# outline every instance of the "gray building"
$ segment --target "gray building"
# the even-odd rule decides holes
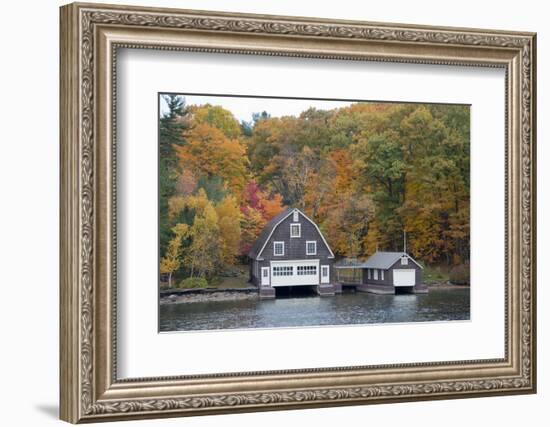
[[[294,207],[284,211],[275,217],[267,224],[249,252],[250,264],[250,281],[260,288],[260,296],[265,297],[275,296],[275,287],[290,286],[315,286],[321,295],[327,295],[334,294],[334,288],[332,284],[332,266],[334,259],[334,255],[327,242],[316,224],[302,212]]]
[[[356,266],[362,270],[362,285],[357,287],[357,290],[378,293],[395,293],[396,291],[415,292],[423,292],[427,290],[422,284],[422,273],[423,267],[409,255],[404,252],[381,252],[377,251],[363,263]]]

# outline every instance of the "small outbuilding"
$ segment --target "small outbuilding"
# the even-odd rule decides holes
[[[368,292],[382,294],[409,293],[427,293],[427,287],[422,284],[422,274],[423,266],[415,260],[408,254],[404,252],[389,252],[377,251],[364,262],[360,263],[354,263],[342,264],[336,267],[341,270],[352,269],[355,271],[361,270],[360,280],[353,280],[357,291]],[[342,277],[347,277],[343,273]]]
[[[376,293],[386,293],[393,294],[397,292],[406,292],[410,293],[427,292],[427,288],[422,285],[422,274],[423,266],[405,252],[382,252],[378,251],[366,260],[361,266],[363,272],[362,279],[363,284],[357,288],[358,290]]]

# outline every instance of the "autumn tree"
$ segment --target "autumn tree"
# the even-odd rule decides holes
[[[469,169],[464,158],[469,158],[469,138],[461,131],[445,124],[445,116],[435,117],[431,110],[424,108],[418,108],[403,121],[404,134],[409,144],[407,150],[411,155],[411,167],[409,171],[406,190],[407,198],[399,209],[406,229],[414,239],[411,244],[416,253],[428,262],[442,261],[448,264],[461,262],[469,258],[469,174],[464,171]],[[410,151],[410,146],[414,146],[415,154]]]
[[[341,198],[338,206],[328,212],[326,217],[322,224],[322,228],[325,232],[327,239],[331,242],[331,246],[335,252],[345,256],[355,258],[364,254],[364,241],[368,231],[368,225],[374,210],[372,202],[368,196],[364,195],[355,195],[357,196]]]
[[[409,247],[413,254],[430,263],[452,263],[468,261],[469,255],[469,110],[466,106],[414,104],[355,103],[345,107],[327,111],[310,109],[295,117],[265,118],[254,125],[247,141],[250,168],[259,185],[273,193],[281,195],[284,204],[301,208],[330,233],[339,254],[358,252],[365,256],[376,250],[402,250],[402,231],[409,232]],[[352,198],[369,216],[358,215],[346,230],[338,227],[354,208],[346,205]]]
[[[242,216],[241,226],[242,230],[241,249],[241,254],[246,255],[249,251],[253,243],[257,238],[267,222],[284,210],[281,195],[275,194],[270,197],[267,192],[262,190],[256,182],[252,181],[245,186],[242,196],[241,212]]]
[[[161,120],[161,157],[169,158],[160,171],[161,253],[166,264],[174,252],[169,244],[177,238],[173,229],[178,223],[189,227],[181,240],[180,265],[173,273],[200,276],[215,275],[247,253],[267,222],[288,206],[300,208],[319,225],[337,256],[361,257],[370,255],[376,250],[401,250],[403,230],[407,232],[409,251],[421,261],[429,264],[438,263],[457,264],[469,261],[470,145],[469,107],[453,105],[401,104],[359,102],[329,110],[309,109],[296,116],[271,117],[267,112],[254,115],[252,121],[239,123],[230,111],[214,104],[186,106],[181,98],[166,98],[170,113],[165,114]]]
[[[180,146],[185,143],[183,135],[184,130],[188,128],[188,112],[185,104],[185,100],[182,96],[176,95],[165,95],[161,98],[167,106],[168,111],[162,114],[159,120],[159,240],[161,253],[165,252],[171,237],[171,226],[168,220],[168,200],[175,195],[179,174],[177,158],[175,152],[175,146]]]
[[[269,185],[274,189],[281,193],[281,189],[275,187],[280,183],[276,181],[280,176],[281,171],[279,167],[284,165],[286,155],[292,155],[295,150],[290,143],[294,135],[294,131],[297,127],[295,118],[289,117],[271,118],[261,120],[254,124],[252,136],[247,141],[247,150],[250,161],[250,166],[251,172],[257,177],[257,182],[261,185]]]
[[[363,180],[363,188],[370,188],[372,197],[377,206],[376,213],[376,220],[380,228],[385,230],[386,238],[381,242],[381,247],[391,250],[397,250],[397,243],[403,228],[401,219],[396,210],[404,200],[404,188],[407,165],[403,156],[402,145],[398,134],[393,129],[367,138],[361,137],[353,150],[357,160],[356,164]]]
[[[241,225],[242,215],[237,202],[234,196],[226,196],[220,203],[216,205],[215,209],[218,217],[218,224],[220,240],[220,257],[223,264],[231,265],[235,264],[236,258],[239,252],[241,237]]]
[[[322,222],[327,216],[328,212],[341,206],[341,202],[347,198],[361,192],[357,187],[357,180],[358,174],[348,150],[336,149],[320,160],[317,167],[310,171],[309,176],[305,183],[304,200],[305,212],[318,222]]]
[[[179,269],[181,265],[182,245],[182,241],[187,235],[189,231],[189,227],[185,224],[178,224],[172,228],[174,236],[169,243],[165,256],[161,258],[160,265],[160,274],[168,274],[168,286],[172,288],[172,279],[173,273]]]
[[[189,272],[190,277],[198,276],[203,277],[213,274],[219,266],[221,261],[219,244],[220,240],[220,232],[218,222],[218,215],[213,205],[208,199],[205,191],[201,189],[196,196],[187,197],[187,206],[194,211],[194,217],[192,225],[189,228],[188,236],[190,243],[184,250],[184,263]]]
[[[231,191],[236,194],[242,191],[248,175],[248,159],[246,155],[246,146],[238,139],[230,139],[219,129],[208,124],[197,124],[186,135],[186,145],[176,147],[177,154],[181,169],[190,169],[195,176],[205,176],[209,178],[218,177],[223,180]]]
[[[337,149],[324,158],[323,165],[309,182],[305,196],[306,210],[320,225],[329,240],[334,251],[339,254],[351,257],[356,257],[364,254],[364,242],[368,229],[368,224],[374,214],[374,206],[369,194],[361,188],[356,167],[350,154],[347,150]]]
[[[238,139],[241,135],[241,127],[239,123],[235,118],[231,112],[220,106],[215,106],[209,104],[191,107],[190,111],[194,124],[197,125],[206,124],[219,130],[229,139]]]
[[[241,238],[240,255],[246,256],[249,252],[253,244],[260,234],[266,223],[266,221],[260,211],[251,208],[245,205],[242,209],[242,219],[241,229],[242,231]]]
[[[196,195],[173,198],[170,202],[170,214],[172,218],[182,216],[183,212],[187,212],[188,224],[179,224],[185,226],[187,231],[185,237],[187,244],[181,251],[184,260],[183,264],[191,278],[195,275],[202,277],[211,275],[222,270],[225,266],[234,264],[239,253],[241,238],[241,223],[243,219],[240,208],[234,196],[228,195],[217,204],[212,203],[204,189],[199,189]],[[168,251],[165,258],[170,258],[173,252]]]

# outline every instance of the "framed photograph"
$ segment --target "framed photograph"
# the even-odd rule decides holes
[[[61,215],[60,352],[61,418],[71,423],[528,393],[536,392],[536,236],[535,130],[536,36],[532,33],[437,27],[73,3],[61,8]]]

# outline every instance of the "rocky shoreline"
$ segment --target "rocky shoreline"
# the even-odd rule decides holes
[[[258,299],[258,288],[244,288],[242,289],[226,289],[222,290],[210,289],[194,289],[174,291],[170,292],[164,291],[160,296],[160,304],[163,305],[201,302],[220,301],[229,301],[253,299]],[[448,282],[442,283],[434,283],[425,285],[430,289],[458,289],[469,288],[469,285],[456,285]]]
[[[252,299],[258,299],[258,294],[257,290],[251,291],[245,290],[247,291],[216,291],[195,293],[191,292],[180,294],[161,295],[160,300],[161,305],[186,303],[220,301],[230,301]]]
[[[449,282],[445,282],[441,283],[437,283],[427,284],[425,285],[430,289],[459,289],[470,288],[470,286],[469,285],[465,285],[453,284]]]

